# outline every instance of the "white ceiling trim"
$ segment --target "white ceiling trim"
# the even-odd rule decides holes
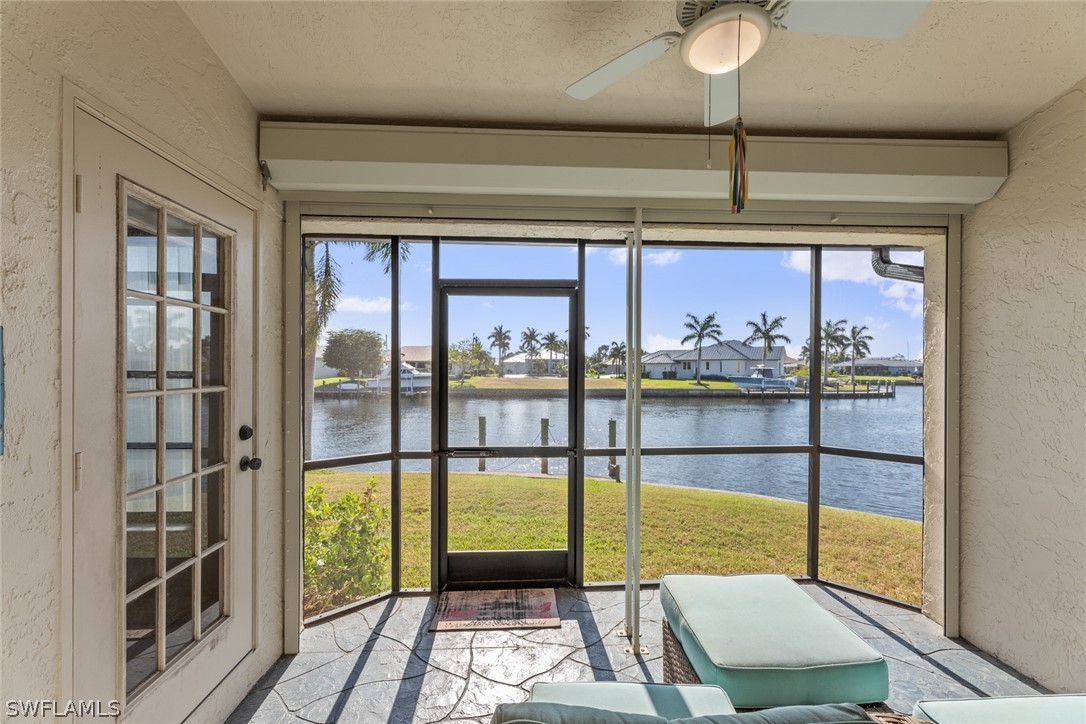
[[[298,191],[551,196],[638,199],[720,199],[727,193],[727,140],[717,135],[712,144],[713,168],[706,168],[709,143],[705,135],[639,134],[435,128],[316,123],[262,122],[260,126],[260,159],[267,164],[273,186],[283,192]],[[764,201],[974,205],[991,198],[1008,175],[1008,155],[1006,142],[750,137],[749,142],[750,198]]]

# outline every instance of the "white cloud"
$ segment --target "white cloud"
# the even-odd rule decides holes
[[[795,250],[793,251],[785,252],[781,260],[781,266],[802,273],[810,273],[810,252],[807,250]]]
[[[336,312],[347,312],[368,313],[387,312],[391,311],[391,301],[390,297],[381,296],[373,298],[349,297],[344,297],[339,300],[336,307]]]
[[[645,351],[650,352],[670,349],[689,348],[682,344],[679,338],[674,338],[659,334],[653,334],[648,336],[645,342]]]
[[[872,331],[883,331],[890,328],[890,324],[881,317],[877,318],[867,314],[862,320],[862,324],[867,327]]]
[[[895,308],[909,313],[912,318],[920,318],[923,314],[923,289],[922,285],[897,281],[881,289],[883,296],[887,297]]]
[[[492,309],[493,307],[493,303],[489,301],[482,301],[481,306],[488,309]]]
[[[822,274],[824,282],[847,281],[872,285],[878,287],[880,294],[887,299],[887,305],[910,314],[914,319],[923,315],[923,285],[885,279],[875,274],[870,262],[870,254],[866,251],[826,250],[822,257]],[[805,249],[785,252],[781,262],[783,267],[806,274],[810,274],[810,252]],[[923,252],[895,252],[892,256],[894,262],[923,266]]]
[[[822,256],[822,273],[824,281],[847,281],[878,284],[881,279],[872,269],[869,254],[865,252],[826,250]],[[795,250],[785,253],[781,263],[784,267],[803,273],[810,273],[810,252],[806,250]]]
[[[645,262],[652,265],[661,266],[665,266],[676,263],[682,259],[682,252],[675,250],[666,250],[668,251],[648,252],[644,255]]]
[[[401,303],[400,310],[407,312],[416,310],[416,305],[410,301],[406,301]]]
[[[682,259],[682,252],[675,250],[667,250],[665,251],[648,251],[643,253],[643,259],[644,263],[657,266],[666,266],[676,263]],[[608,251],[608,258],[613,264],[620,265],[625,265],[627,258],[627,252],[626,248],[615,248]]]

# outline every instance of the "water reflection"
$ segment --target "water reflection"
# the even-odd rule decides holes
[[[653,447],[722,445],[774,445],[807,443],[808,407],[806,400],[770,401],[731,399],[649,399],[642,400],[642,444]],[[805,501],[806,488],[797,489],[793,481],[806,479],[806,455],[735,455],[727,456],[645,456],[642,461],[643,481],[768,495]],[[922,455],[922,387],[899,387],[895,399],[823,400],[823,441],[826,445]],[[822,504],[921,520],[922,511],[922,466],[880,463],[836,456],[823,468]],[[567,404],[565,398],[475,398],[453,395],[449,397],[450,438],[462,446],[478,445],[478,416],[487,416],[488,445],[538,445],[541,418],[549,417],[551,445],[565,445]],[[313,406],[313,459],[390,450],[391,441],[387,400],[361,398],[348,400],[318,399]],[[586,447],[608,447],[608,421],[617,420],[617,446],[624,446],[625,400],[614,398],[586,399]],[[401,403],[401,431],[404,449],[430,450],[430,400],[422,394]],[[539,459],[490,460],[489,471],[539,472]],[[586,474],[607,477],[607,457],[586,459]],[[429,460],[404,460],[403,470],[429,471]],[[477,461],[452,459],[450,470],[476,470]],[[566,459],[550,459],[550,474],[565,474]]]

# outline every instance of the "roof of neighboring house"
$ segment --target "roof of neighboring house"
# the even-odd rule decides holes
[[[673,352],[662,350],[664,351],[650,352],[645,354],[642,360],[642,364],[673,364],[675,361],[672,356]]]
[[[701,361],[761,361],[763,348],[759,346],[751,346],[737,340],[726,340],[720,343],[702,347],[701,354]],[[679,350],[662,350],[648,353],[643,357],[642,364],[651,363],[672,363],[682,361],[697,361],[699,352],[695,349],[681,349]],[[785,347],[781,346],[774,346],[766,356],[767,361],[781,360],[784,356]]]

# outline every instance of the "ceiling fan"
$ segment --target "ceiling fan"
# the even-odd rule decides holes
[[[705,74],[705,126],[714,126],[737,116],[737,68],[751,58],[764,44],[774,28],[787,31],[877,39],[900,38],[922,16],[929,0],[677,0],[676,17],[684,32],[669,31],[658,35],[622,54],[569,86],[565,92],[576,99],[585,100],[677,47],[686,65]]]

